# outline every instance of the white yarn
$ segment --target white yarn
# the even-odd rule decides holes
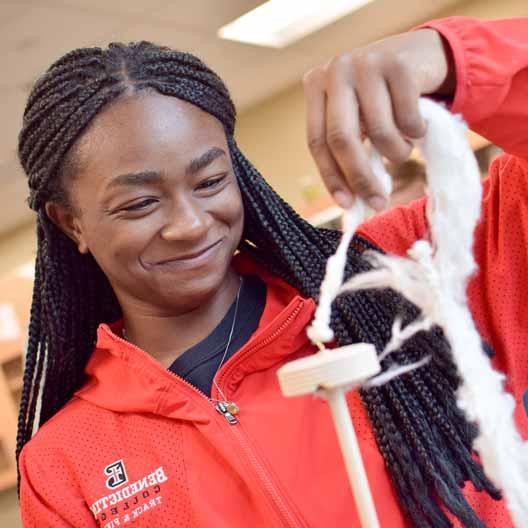
[[[451,346],[453,357],[461,377],[461,384],[457,394],[457,402],[469,420],[477,424],[480,430],[473,447],[479,453],[486,475],[502,490],[515,525],[519,528],[528,526],[528,443],[524,443],[515,426],[513,415],[515,406],[515,399],[503,389],[504,375],[494,370],[488,357],[484,354],[480,337],[476,329],[467,304],[466,291],[467,281],[476,268],[472,252],[473,233],[480,214],[481,190],[479,169],[465,135],[466,128],[463,121],[431,101],[422,98],[419,103],[421,113],[427,124],[427,136],[418,145],[427,163],[428,194],[427,215],[432,243],[423,240],[415,242],[408,252],[408,258],[384,255],[372,252],[368,256],[375,268],[371,271],[356,275],[339,289],[336,284],[342,279],[347,247],[359,222],[356,216],[363,213],[361,202],[355,206],[356,213],[347,212],[354,219],[346,227],[337,261],[328,267],[315,320],[308,333],[312,341],[328,341],[333,335],[328,330],[331,303],[338,293],[369,288],[394,288],[422,309],[423,317],[402,330],[399,322],[395,321],[392,338],[380,357],[384,357],[396,349],[413,334],[434,324],[441,326]],[[393,368],[367,382],[372,386],[383,383],[407,370],[421,366],[416,364]]]
[[[358,226],[364,221],[368,208],[363,200],[357,198],[354,207],[343,212],[343,235],[335,254],[327,260],[325,276],[320,288],[319,302],[311,325],[307,329],[308,336],[313,343],[321,344],[334,340],[334,333],[330,326],[331,308],[332,303],[339,293],[344,279],[344,271],[348,247]],[[390,194],[392,187],[392,181],[390,176],[386,171],[381,157],[375,149],[370,148],[370,161],[372,169],[385,193]]]

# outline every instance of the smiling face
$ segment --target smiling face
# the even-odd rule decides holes
[[[80,252],[90,252],[108,278],[122,307],[141,306],[153,313],[175,315],[196,308],[213,296],[225,282],[233,255],[239,243],[243,228],[243,209],[240,192],[232,166],[224,129],[218,120],[190,103],[150,91],[124,97],[103,111],[93,122],[74,148],[73,181],[66,184],[75,213],[68,214],[59,206],[48,204],[47,212],[77,244]]]

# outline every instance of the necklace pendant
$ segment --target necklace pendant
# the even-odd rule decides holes
[[[240,410],[237,404],[233,402],[225,402],[226,408],[229,413],[233,415],[237,415],[240,411]]]

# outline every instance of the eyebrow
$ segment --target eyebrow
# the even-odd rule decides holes
[[[193,175],[197,173],[218,158],[226,155],[226,152],[222,149],[218,147],[212,147],[207,151],[199,157],[192,160],[185,169],[185,173],[188,175]]]
[[[123,186],[141,186],[146,184],[159,183],[163,177],[159,171],[141,171],[141,172],[121,174],[117,176],[108,184],[108,188]],[[212,163],[216,159],[227,154],[224,150],[218,147],[212,147],[202,155],[192,160],[186,167],[185,172],[188,175],[193,175]]]
[[[156,171],[141,171],[143,172],[131,173],[123,174],[116,177],[108,184],[108,188],[111,188],[119,186],[140,186],[145,184],[154,183],[158,183],[161,179],[161,173]]]

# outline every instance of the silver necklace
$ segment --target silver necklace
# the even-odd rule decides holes
[[[213,377],[213,383],[219,393],[225,402],[226,400],[225,396],[215,379],[216,375],[220,369],[224,362],[231,342],[235,327],[238,309],[240,293],[242,288],[243,280],[242,275],[240,278],[240,282],[236,297],[235,305],[235,309],[232,323],[229,335],[227,344],[220,362],[217,368]]]
[[[224,416],[227,421],[232,425],[237,423],[238,421],[236,417],[240,410],[238,406],[235,402],[228,401],[220,387],[216,382],[215,378],[226,358],[229,347],[230,346],[235,327],[239,303],[240,294],[243,283],[243,277],[240,275],[240,282],[236,297],[234,315],[227,344],[220,362],[213,377],[213,383],[221,397],[223,400],[210,400],[217,401],[215,409]]]
[[[235,415],[239,413],[240,409],[236,403],[228,400],[215,379],[226,358],[233,335],[237,317],[240,295],[243,283],[243,277],[240,275],[239,286],[235,302],[235,309],[232,323],[226,347],[225,348],[222,357],[213,377],[213,383],[221,397],[223,400],[217,400],[210,397],[211,402],[216,402],[215,409],[224,416],[227,421],[231,424],[236,424],[238,421]],[[129,341],[125,328],[123,328],[122,335],[125,340]]]

